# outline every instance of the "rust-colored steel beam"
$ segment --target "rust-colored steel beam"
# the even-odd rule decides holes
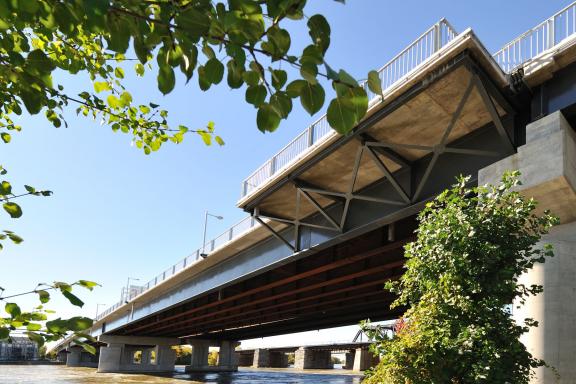
[[[413,236],[405,239],[352,256],[340,259],[335,262],[318,267],[256,288],[213,302],[201,307],[194,308],[175,314],[160,318],[155,318],[155,320],[149,323],[134,327],[126,328],[131,333],[142,331],[155,326],[160,322],[172,321],[179,318],[188,316],[199,311],[215,307],[268,290],[308,277],[316,275],[375,256],[384,253],[399,249],[404,245],[413,239]],[[143,319],[144,322],[149,319]]]

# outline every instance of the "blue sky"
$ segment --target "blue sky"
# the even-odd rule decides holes
[[[225,217],[222,221],[210,220],[207,237],[213,238],[246,215],[234,205],[239,197],[241,181],[319,116],[309,116],[297,102],[290,117],[273,134],[261,134],[255,126],[256,110],[244,102],[244,90],[231,91],[225,83],[205,93],[200,91],[194,78],[188,86],[181,80],[172,94],[164,97],[156,90],[155,76],[149,75],[142,79],[129,76],[128,88],[141,101],[153,101],[170,110],[172,122],[200,128],[212,119],[227,145],[220,147],[205,147],[199,138],[190,135],[181,145],[166,144],[160,151],[148,156],[130,145],[131,136],[113,132],[108,128],[90,120],[77,118],[71,109],[67,114],[70,128],[55,129],[40,117],[25,117],[21,122],[25,130],[14,135],[11,143],[2,147],[1,163],[10,171],[6,178],[16,187],[28,184],[54,191],[54,195],[48,198],[32,197],[20,200],[25,215],[17,221],[3,215],[3,228],[14,230],[26,240],[19,246],[8,245],[0,254],[2,275],[0,284],[9,294],[32,289],[38,281],[73,281],[81,277],[99,282],[103,286],[89,294],[81,293],[87,305],[80,311],[58,299],[51,306],[65,316],[77,314],[94,316],[97,302],[111,305],[119,300],[120,290],[129,275],[145,282],[197,248],[201,242],[204,209]],[[310,0],[306,14],[323,13],[332,25],[332,44],[326,57],[333,68],[343,68],[360,79],[371,69],[377,69],[439,19],[445,16],[459,32],[470,26],[491,52],[567,5],[569,1],[550,0],[416,1],[348,0],[346,6],[332,0]],[[293,46],[300,47],[309,42],[307,32],[297,23],[291,23]],[[62,76],[60,80],[70,90],[92,87],[86,79]],[[354,330],[349,330],[314,336],[317,340],[323,338],[342,339],[354,337]]]

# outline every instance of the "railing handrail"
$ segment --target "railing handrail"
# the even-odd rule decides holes
[[[568,5],[545,20],[521,34],[506,44],[492,56],[495,56],[502,51],[518,42],[518,41],[532,33],[548,23],[552,20],[555,20],[556,17],[562,14],[568,10],[572,7],[576,5],[576,0],[574,2]]]
[[[446,19],[442,18],[391,59],[378,70],[381,76],[386,70],[394,65],[413,48],[427,39],[428,35],[433,31],[435,42],[440,38],[439,45],[434,47],[430,53],[426,52],[427,57],[422,58],[422,46],[420,53],[420,61],[416,60],[416,64],[409,63],[406,70],[402,71],[400,76],[389,83],[383,90],[389,89],[429,59],[441,48],[456,37],[457,33],[451,24]],[[210,241],[194,252],[183,258],[142,286],[142,290],[133,297],[127,291],[128,301],[151,289],[159,283],[184,270],[196,264],[199,260],[201,250],[205,249],[207,245],[214,244],[216,240],[227,234],[231,234],[228,240],[218,246],[222,246],[234,240],[246,231],[235,233],[234,228],[238,227],[251,217],[247,216]],[[505,45],[492,56],[505,72],[510,72],[520,65],[524,64],[545,51],[559,44],[553,39],[551,46],[542,47],[541,51],[518,64],[514,61],[515,67],[506,69],[510,62],[502,63],[497,58],[524,39],[539,31],[544,26],[552,24],[552,33],[555,33],[555,19],[564,14],[568,15],[569,10],[573,7],[573,32],[568,34],[568,23],[566,27],[566,38],[576,33],[576,0],[542,22],[517,37]],[[262,171],[293,145],[297,143],[300,138],[321,123],[326,120],[326,113],[316,120],[258,168],[243,181],[242,198],[250,194],[245,188],[246,184],[254,187],[252,191],[258,188],[280,170],[288,165],[333,134],[336,131],[329,130],[315,142],[311,142],[302,150],[297,153],[287,162],[264,179],[257,185],[249,184],[249,180],[257,175]],[[99,320],[108,315],[125,303],[120,301],[99,314],[95,319]],[[448,41],[442,42],[442,29],[443,25],[448,30]],[[187,265],[187,260],[196,255],[195,261]],[[252,228],[257,224],[252,220],[248,229]],[[182,268],[176,272],[176,268],[182,263]],[[361,81],[360,85],[365,87],[366,81]],[[172,271],[167,277],[166,272]],[[375,95],[376,99],[381,95]],[[161,275],[162,279],[157,281]]]
[[[241,198],[243,198],[251,193],[262,185],[275,174],[297,159],[308,153],[310,149],[323,142],[330,136],[335,134],[335,131],[330,130],[317,140],[310,143],[302,150],[294,154],[291,160],[281,167],[272,171],[259,182],[252,182],[254,178],[271,167],[271,162],[273,162],[294,145],[306,134],[310,134],[310,130],[328,119],[325,113],[284,146],[259,167],[243,180]],[[427,58],[420,57],[421,61],[415,64],[411,63],[407,64],[408,69],[402,73],[403,74],[382,89],[384,90],[389,89],[401,79],[413,70],[418,67],[438,50],[455,37],[457,33],[450,23],[444,18],[442,18],[423,33],[410,44],[391,59],[378,70],[379,74],[383,74],[387,69],[392,67],[415,47],[424,42],[431,32],[434,32],[434,41],[438,38],[442,39],[442,27],[446,27],[451,35],[448,41],[444,42],[440,41],[440,44],[433,49],[430,53],[426,52]],[[364,87],[367,81],[365,80],[358,84]],[[249,193],[247,186],[251,187]]]
[[[502,68],[505,72],[510,73],[529,62],[543,53],[557,46],[560,42],[576,33],[576,0],[543,21],[518,36],[506,44],[496,52],[492,56]],[[557,21],[562,22],[559,18],[565,17],[564,23],[565,31],[561,30],[557,31]],[[526,52],[527,47],[523,50],[522,44],[526,41],[530,45],[529,52]],[[560,33],[563,37],[562,39],[557,39],[556,31]],[[571,9],[572,11],[572,24],[568,19]],[[534,42],[533,38],[536,38],[536,49],[534,49]],[[542,42],[538,41],[541,34]],[[520,56],[517,61],[516,53]],[[510,59],[510,53],[514,58]],[[568,31],[572,28],[572,32]],[[543,36],[546,35],[546,40]]]
[[[237,233],[233,230],[239,227],[247,221],[253,220],[251,216],[246,216],[246,217],[237,222],[219,235],[205,244],[204,247],[199,248],[185,257],[179,260],[171,266],[141,286],[140,285],[141,290],[136,288],[137,293],[135,295],[131,295],[132,290],[130,290],[126,293],[127,297],[101,312],[95,318],[97,321],[105,317],[121,306],[127,301],[131,301],[154,287],[163,281],[167,280],[178,273],[191,267],[201,260],[200,253],[206,246],[227,233],[233,232],[234,236],[227,241],[226,241],[220,245],[226,244],[234,240],[247,231],[259,225],[256,221],[251,221],[249,227],[245,230]],[[189,264],[186,264],[186,260],[196,255],[197,256],[195,260]],[[175,272],[175,268],[181,264],[184,266]],[[163,276],[162,280],[158,281],[159,276]],[[164,275],[169,271],[173,272],[168,275]]]

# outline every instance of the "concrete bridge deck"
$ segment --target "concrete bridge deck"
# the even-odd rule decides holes
[[[209,346],[219,346],[222,352],[221,369],[234,369],[234,348],[238,340],[353,324],[369,317],[373,321],[394,319],[403,312],[402,308],[389,309],[394,296],[382,290],[384,282],[401,277],[404,262],[402,246],[413,238],[415,216],[427,202],[452,183],[458,174],[473,175],[471,183],[496,181],[495,175],[508,168],[521,169],[525,175],[525,192],[559,214],[565,225],[552,240],[562,243],[561,255],[564,265],[547,277],[554,287],[568,285],[567,289],[553,292],[574,302],[574,289],[563,276],[576,268],[570,260],[570,242],[576,241],[576,230],[568,228],[576,218],[576,141],[571,125],[576,124],[576,22],[576,2],[512,42],[492,57],[470,29],[458,34],[450,32],[448,23],[442,20],[382,69],[382,76],[401,61],[405,67],[402,76],[385,85],[383,98],[373,95],[368,114],[349,135],[342,136],[326,131],[319,140],[311,128],[308,145],[287,156],[284,150],[248,179],[256,183],[244,189],[238,205],[252,216],[207,245],[208,257],[200,258],[199,251],[156,277],[126,302],[119,303],[98,317],[91,333],[107,344],[100,360],[108,370],[134,368],[129,354],[139,347],[157,362],[171,360],[165,341],[194,345],[191,369],[205,369]],[[411,52],[431,35],[435,49],[414,60]],[[576,351],[576,337],[562,347],[571,357]],[[551,311],[549,324],[562,325],[558,311]],[[546,44],[533,51],[531,43],[544,36]],[[158,370],[160,365],[151,363],[136,368]],[[554,332],[549,325],[542,335]],[[534,348],[547,343],[539,339]],[[564,371],[574,372],[568,363]]]

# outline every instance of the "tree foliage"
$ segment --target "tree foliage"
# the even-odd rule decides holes
[[[441,194],[422,211],[416,240],[405,247],[406,271],[399,282],[388,284],[388,288],[400,294],[393,306],[408,306],[403,325],[391,340],[381,336],[374,350],[383,356],[380,363],[370,374],[367,383],[429,384],[434,383],[501,383],[520,384],[528,383],[534,368],[545,365],[542,360],[533,357],[519,340],[520,336],[538,324],[532,319],[526,319],[523,324],[517,324],[505,307],[513,302],[524,303],[525,299],[542,291],[542,285],[526,286],[518,283],[519,276],[554,254],[549,245],[538,247],[538,242],[558,220],[547,212],[540,215],[535,214],[536,201],[525,198],[512,188],[519,184],[518,173],[508,173],[503,176],[501,185],[465,188],[469,178],[461,178],[457,185]]]
[[[207,146],[214,142],[223,146],[224,140],[216,134],[213,121],[198,129],[170,122],[168,111],[151,100],[137,100],[127,88],[125,80],[127,69],[142,77],[149,71],[155,76],[157,87],[163,95],[172,92],[178,82],[194,82],[202,92],[224,81],[231,89],[243,89],[246,102],[256,109],[256,126],[263,132],[273,132],[291,112],[296,99],[309,114],[317,113],[325,103],[326,93],[319,78],[330,80],[337,96],[329,102],[327,117],[331,126],[342,133],[348,133],[366,113],[368,101],[365,89],[344,70],[334,71],[324,59],[332,38],[330,25],[322,14],[305,15],[306,0],[230,0],[223,2],[203,0],[0,0],[0,140],[9,144],[13,134],[21,130],[17,117],[26,112],[32,115],[42,114],[55,127],[67,126],[66,111],[71,109],[81,116],[99,120],[113,130],[132,135],[135,146],[148,154],[159,149],[166,142],[181,143],[187,133],[197,134]],[[40,343],[62,335],[62,330],[77,327],[59,319],[57,331],[48,326],[40,329],[36,319],[43,318],[44,291],[58,289],[74,306],[82,303],[70,291],[73,284],[54,283],[34,290],[42,304],[32,312],[14,312],[17,305],[5,308],[9,315],[0,321],[0,339],[7,338],[10,331],[26,327],[29,335]],[[13,200],[24,195],[49,196],[52,192],[25,186],[26,192],[15,194],[9,181],[0,181],[0,197],[5,211],[13,218],[20,218],[23,209]],[[300,52],[292,47],[292,37],[284,25],[287,20],[298,20],[306,25],[311,40]],[[72,93],[56,80],[58,72],[86,80],[74,82],[83,89]],[[377,72],[371,71],[368,77],[368,87],[378,94],[382,92]],[[6,229],[0,235],[0,239],[19,243],[23,239]],[[7,172],[0,167],[0,175]]]

